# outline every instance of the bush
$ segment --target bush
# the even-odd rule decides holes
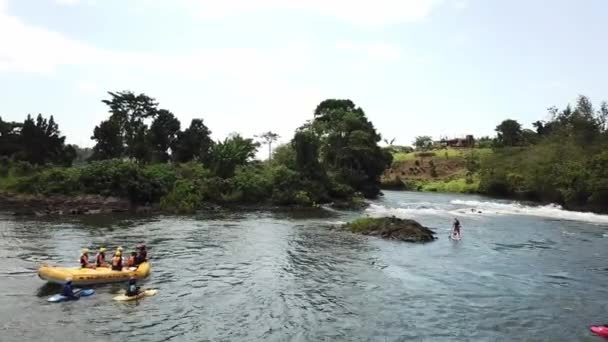
[[[267,166],[242,166],[237,168],[234,176],[231,180],[232,188],[239,190],[241,198],[237,200],[239,201],[256,202],[269,200],[271,196],[273,186],[272,179],[272,175]],[[233,201],[237,201],[236,197],[231,200]]]
[[[185,179],[181,179],[176,181],[172,190],[166,195],[161,198],[160,203],[162,209],[181,213],[192,213],[199,209],[203,201],[203,195],[201,189],[193,180]]]
[[[435,157],[436,155],[436,153],[434,152],[418,152],[413,155],[418,158],[422,158]]]

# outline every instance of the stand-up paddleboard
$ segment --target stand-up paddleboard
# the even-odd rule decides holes
[[[591,326],[590,329],[592,332],[598,335],[603,337],[608,338],[608,326]]]
[[[146,297],[153,296],[157,293],[157,289],[148,289],[146,290],[142,290],[138,295],[134,296],[127,296],[124,294],[116,296],[113,299],[117,301],[128,301],[137,300]]]
[[[96,291],[92,289],[76,289],[72,292],[78,297],[74,298],[77,299],[80,297],[84,297],[93,295]],[[62,295],[63,294],[57,294],[48,298],[47,302],[51,302],[55,303],[71,300],[74,300],[72,299]]]
[[[457,241],[461,239],[461,235],[457,234],[453,232],[450,235],[450,239]]]

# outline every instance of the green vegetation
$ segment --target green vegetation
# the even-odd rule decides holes
[[[606,123],[608,116],[608,105],[604,102],[598,111],[594,109],[588,98],[581,96],[574,108],[568,106],[561,111],[556,108],[550,108],[551,119],[547,122],[538,121],[533,124],[537,131],[521,130],[520,126],[510,124],[510,138],[498,140],[494,154],[483,159],[480,169],[480,191],[491,195],[524,197],[529,199],[559,203],[569,208],[586,208],[605,211],[608,203],[608,154],[605,150],[608,146],[608,134]],[[496,128],[499,135],[505,135],[504,122]]]
[[[549,121],[537,121],[532,124],[534,130],[523,128],[519,122],[508,118],[496,126],[496,138],[485,137],[477,140],[475,149],[427,149],[428,143],[418,144],[418,152],[395,153],[392,167],[384,175],[383,183],[394,188],[403,183],[404,188],[413,190],[445,192],[475,192],[496,196],[515,197],[561,204],[567,208],[588,209],[606,212],[608,204],[608,104],[602,103],[599,109],[595,109],[588,98],[580,96],[575,107],[568,106],[564,109],[549,108]],[[419,137],[415,141],[429,141],[424,137]]]
[[[189,127],[182,131],[180,122],[170,111],[158,108],[158,102],[144,94],[136,95],[130,92],[109,92],[110,99],[102,101],[109,107],[110,116],[95,127],[92,138],[96,143],[92,150],[83,150],[66,144],[51,116],[48,121],[40,116],[36,124],[29,116],[23,124],[0,121],[0,191],[46,195],[60,194],[67,195],[89,194],[120,197],[139,205],[158,204],[165,210],[179,212],[194,212],[208,202],[220,204],[264,204],[312,206],[333,201],[360,203],[360,197],[373,198],[379,194],[380,175],[392,162],[391,154],[377,145],[381,138],[362,110],[349,100],[327,100],[319,104],[314,113],[314,119],[298,129],[290,142],[272,150],[272,144],[278,139],[278,135],[269,131],[258,136],[269,149],[269,161],[261,162],[254,159],[260,143],[235,133],[221,141],[213,141],[202,119],[193,119]],[[74,160],[80,161],[72,166]]]

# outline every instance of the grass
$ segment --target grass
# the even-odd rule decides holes
[[[467,183],[465,178],[459,178],[454,180],[444,181],[428,181],[423,184],[420,190],[422,191],[433,192],[456,193],[477,193],[479,188],[480,179],[473,179],[473,183]]]
[[[477,153],[481,158],[492,153],[492,149],[488,148],[462,149],[459,149],[447,148],[449,149],[436,150],[428,151],[435,153],[435,157],[429,157],[432,158],[462,158],[467,154],[465,153],[473,152]],[[397,162],[412,161],[419,158],[415,154],[419,152],[412,152],[410,153],[395,153],[393,156],[393,162]]]

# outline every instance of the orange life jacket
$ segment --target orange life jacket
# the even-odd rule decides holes
[[[130,256],[127,261],[127,267],[134,267],[135,265],[136,259],[135,261],[135,256]]]
[[[80,257],[80,262],[82,268],[83,266],[83,268],[88,266],[88,256],[84,254],[83,253]]]

